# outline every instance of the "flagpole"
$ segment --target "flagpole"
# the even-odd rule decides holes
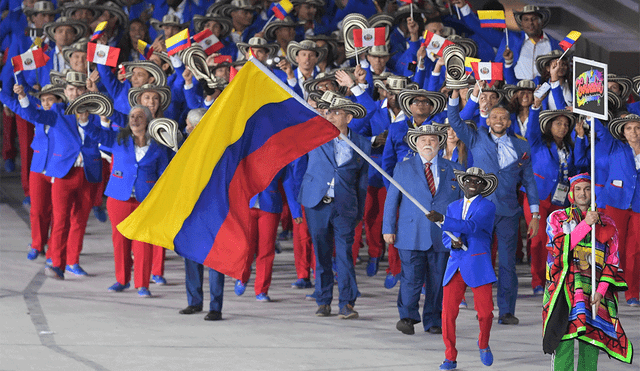
[[[561,60],[565,55],[571,47],[567,48],[564,52],[558,59],[559,60]]]
[[[411,19],[415,21],[413,17],[413,3],[408,4],[410,5],[410,15]]]
[[[506,28],[505,26],[506,42],[506,47],[509,48],[508,30],[507,26]]]
[[[262,29],[261,32],[264,32],[265,29],[268,24],[272,21],[275,16],[276,15],[272,15],[269,19],[265,24]]]
[[[357,146],[353,142],[348,139],[348,137],[341,133],[338,137],[343,140],[354,150],[388,180],[413,203],[426,215],[430,213],[426,208],[422,205],[412,196],[394,179],[387,173],[378,165],[365,153]],[[445,233],[454,241],[458,241],[460,240],[449,231],[442,231]],[[437,221],[436,225],[442,228],[442,223]],[[462,249],[467,252],[467,248],[463,243]]]
[[[460,20],[461,18],[460,10],[459,9],[457,6],[455,6],[458,19]]]
[[[595,140],[594,117],[590,117],[590,133],[591,171],[591,210],[596,212],[595,193]],[[596,292],[596,255],[595,251],[596,241],[596,222],[591,227],[591,298],[594,299]],[[592,305],[592,319],[595,320],[597,315],[598,303]]]
[[[355,52],[356,66],[360,65],[359,64],[358,51],[358,47],[355,47]]]

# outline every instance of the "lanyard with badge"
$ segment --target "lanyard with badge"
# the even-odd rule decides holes
[[[551,202],[553,204],[559,206],[567,206],[567,195],[569,191],[570,187],[568,177],[569,177],[568,162],[569,154],[566,149],[558,149],[558,155],[560,164],[559,171],[559,180],[555,188]]]

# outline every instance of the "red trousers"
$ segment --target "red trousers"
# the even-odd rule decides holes
[[[533,289],[538,286],[545,286],[546,282],[546,272],[548,251],[547,244],[548,237],[546,231],[546,224],[549,214],[562,208],[562,206],[558,206],[551,203],[552,194],[545,200],[540,200],[539,211],[540,216],[538,234],[530,240],[530,266],[532,277],[531,285]],[[525,219],[528,225],[532,219],[528,199],[525,195],[523,207]]]
[[[292,219],[292,215],[289,208],[287,203],[285,202],[284,202],[280,220],[282,226],[282,230],[285,231],[292,231],[294,228]],[[286,195],[283,195],[283,201],[286,200]]]
[[[86,180],[83,167],[73,167],[65,177],[54,179],[51,191],[53,218],[52,228],[49,241],[50,255],[52,262],[52,266],[64,269],[66,265],[78,264],[88,218],[92,205],[93,188],[97,186],[97,183],[91,183]]]
[[[112,229],[112,236],[116,279],[120,284],[124,285],[130,282],[132,264],[134,269],[134,284],[136,288],[144,287],[148,288],[150,280],[151,271],[152,249],[152,245],[147,243],[128,239],[117,230],[116,226],[132,213],[136,209],[140,203],[133,197],[127,201],[121,201],[108,197],[107,202],[107,209],[110,217]],[[134,259],[130,256],[133,250]]]
[[[464,295],[467,285],[464,281],[458,270],[446,286],[444,286],[443,292],[442,328],[443,340],[446,348],[445,353],[446,360],[456,361],[457,357],[456,340],[456,320],[459,313],[459,305]],[[489,283],[478,287],[471,288],[474,295],[474,307],[478,315],[479,326],[480,330],[478,341],[479,348],[482,349],[488,348],[493,316],[492,284]]]
[[[152,274],[159,276],[164,276],[165,259],[166,255],[166,249],[160,246],[152,245]]]
[[[251,221],[248,227],[249,233],[249,242],[254,245],[249,248],[250,256],[255,256],[256,266],[255,291],[256,295],[263,293],[267,294],[272,279],[273,263],[275,255],[275,244],[278,224],[280,220],[280,214],[267,212],[255,208],[250,209]],[[247,282],[250,275],[250,265],[248,265],[249,269],[243,273],[243,282]]]
[[[382,221],[384,208],[384,204],[386,197],[386,187],[380,188],[369,186],[367,192],[365,203],[364,216],[363,220],[356,226],[354,242],[352,246],[354,264],[359,253],[360,248],[363,246],[362,237],[362,229],[364,224],[365,233],[368,246],[368,253],[369,257],[377,258],[381,257],[385,246],[382,234]]]
[[[13,160],[16,156],[18,151],[15,145],[16,130],[15,115],[9,116],[3,111],[2,121],[3,125],[3,137],[2,156],[4,160],[11,159]]]
[[[625,278],[629,289],[625,293],[626,300],[633,298],[639,298],[640,284],[640,214],[630,210],[623,210],[608,206],[606,208],[606,214],[610,216],[615,222],[618,232],[619,254],[620,266],[624,270]]]
[[[297,278],[308,279],[310,278],[310,269],[315,269],[315,255],[313,249],[312,239],[308,227],[306,220],[306,215],[303,209],[303,222],[299,224],[293,222],[293,239],[294,261],[296,270]]]
[[[35,128],[33,124],[28,122],[16,114],[16,125],[18,134],[21,163],[21,183],[25,197],[30,196],[29,183],[30,167],[33,154],[33,149],[30,147],[34,137]]]
[[[41,173],[31,172],[29,179],[31,198],[30,218],[31,228],[31,247],[41,252],[48,241],[49,237],[49,229],[51,225],[52,215],[52,200],[51,196],[52,186],[51,178]]]

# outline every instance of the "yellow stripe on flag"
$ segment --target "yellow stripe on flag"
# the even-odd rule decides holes
[[[216,100],[190,135],[146,198],[131,215],[116,227],[126,238],[150,243],[174,250],[174,240],[185,220],[191,213],[203,190],[209,182],[213,170],[227,148],[238,140],[244,133],[246,122],[263,106],[270,103],[278,103],[293,97],[264,73],[253,62],[247,62],[234,79]]]

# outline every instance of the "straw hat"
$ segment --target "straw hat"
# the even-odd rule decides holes
[[[394,24],[397,24],[405,18],[410,17],[411,13],[411,7],[413,7],[413,13],[415,18],[422,18],[421,15],[428,13],[426,10],[420,8],[415,4],[408,4],[400,7],[393,15],[393,19]]]
[[[503,91],[504,89],[506,100],[510,101],[517,92],[523,90],[529,90],[533,92],[536,88],[536,83],[531,80],[524,79],[519,81],[516,86],[510,85],[505,85]]]
[[[118,19],[119,28],[123,30],[128,27],[129,17],[122,9],[122,7],[115,3],[111,1],[106,1],[100,8],[103,12],[107,11]]]
[[[171,149],[175,152],[177,152],[179,148],[179,143],[182,142],[182,135],[179,130],[177,121],[166,118],[155,118],[149,124],[147,130],[150,136],[158,143]]]
[[[86,39],[82,40],[82,39],[77,42],[74,43],[69,46],[63,48],[62,50],[63,58],[65,59],[66,63],[70,65],[70,61],[71,57],[74,52],[81,52],[86,54],[87,52],[87,45],[88,41]]]
[[[463,124],[464,123],[468,126],[474,131],[477,131],[477,125],[474,120],[470,119],[466,120],[463,120]],[[440,124],[441,126],[447,129],[451,127],[449,121],[446,117],[443,124]]]
[[[65,115],[69,115],[87,112],[93,114],[103,116],[112,116],[114,109],[112,100],[106,95],[98,92],[87,92],[78,97],[69,104],[65,110]]]
[[[613,137],[619,140],[626,142],[626,139],[624,135],[624,126],[629,122],[640,122],[640,116],[635,114],[629,114],[624,117],[612,119],[609,123],[608,128]]]
[[[484,180],[487,184],[483,191],[480,193],[483,197],[487,197],[493,193],[497,188],[498,184],[498,180],[497,176],[491,173],[485,173],[485,171],[478,167],[470,167],[465,171],[454,169],[454,173],[457,181],[461,188],[463,186],[465,178],[469,176],[473,176],[478,177]]]
[[[274,58],[278,53],[280,49],[279,45],[274,43],[270,43],[265,39],[258,36],[253,36],[247,43],[241,42],[236,43],[238,49],[241,54],[244,55],[249,51],[249,48],[261,48],[266,50],[268,54],[268,58]]]
[[[335,84],[338,89],[343,96],[345,91],[346,93],[346,89],[339,89],[344,87],[338,85],[335,76],[335,70],[330,72],[322,72],[316,75],[316,77],[312,79],[308,79],[303,83],[303,87],[307,92],[316,91],[320,91],[317,86],[322,82],[327,81],[331,81]]]
[[[166,75],[162,70],[156,63],[149,61],[143,60],[138,61],[123,62],[122,64],[125,68],[125,73],[130,76],[134,68],[141,68],[148,72],[154,79],[153,84],[162,86],[166,85]]]
[[[80,21],[78,21],[65,17],[59,17],[56,21],[45,24],[43,28],[45,35],[51,40],[55,40],[54,35],[57,28],[61,26],[68,26],[73,28],[76,33],[74,41],[75,42],[86,35],[88,28],[86,24]]]
[[[640,97],[640,75],[638,76],[633,77],[632,81],[633,85],[633,93]]]
[[[59,13],[60,11],[59,9],[55,9],[55,7],[53,3],[49,1],[36,1],[33,8],[25,8],[23,11],[26,16],[29,17],[36,14],[52,14],[54,15]]]
[[[241,9],[252,11],[256,11],[256,8],[250,0],[233,0],[227,4],[220,5],[216,12],[226,17],[231,17],[231,12]]]
[[[633,84],[632,80],[628,77],[624,76],[619,76],[615,74],[608,74],[608,82],[614,82],[618,84],[621,88],[621,92],[619,95],[623,102],[627,101],[633,89]]]
[[[493,87],[488,87],[481,90],[481,93],[488,92],[492,92],[497,94],[498,96],[498,102],[501,102],[504,97],[505,97],[505,93],[501,90]],[[475,85],[469,88],[467,92],[467,100],[469,100],[474,90],[475,86]]]
[[[521,27],[522,20],[522,16],[526,14],[537,14],[541,20],[542,28],[545,28],[549,22],[551,15],[549,8],[532,5],[525,5],[522,11],[513,11],[514,18],[518,26]]]
[[[160,86],[149,84],[145,84],[140,87],[136,88],[131,88],[128,93],[128,100],[131,107],[140,104],[138,100],[143,93],[151,91],[156,92],[160,97],[160,107],[162,111],[165,111],[171,103],[171,92],[169,88],[165,86]]]
[[[462,47],[464,51],[465,57],[476,57],[478,49],[478,47],[475,41],[469,38],[462,37],[454,34],[447,37],[447,39]]]
[[[404,138],[405,142],[408,144],[412,151],[419,152],[417,148],[417,140],[420,136],[427,135],[434,135],[438,137],[439,145],[439,149],[445,148],[447,139],[447,129],[440,125],[436,125],[424,124],[416,128],[409,128]]]
[[[76,1],[64,3],[62,6],[62,12],[63,16],[71,18],[72,16],[77,10],[84,9],[91,11],[93,14],[94,19],[100,16],[103,10],[99,8],[94,0],[74,0]]]
[[[158,31],[162,31],[162,26],[169,26],[176,27],[182,29],[186,28],[190,25],[187,21],[186,23],[181,22],[179,17],[173,14],[167,14],[163,16],[162,21],[159,21],[155,19],[150,19],[150,24]]]
[[[40,100],[43,95],[51,94],[59,98],[64,102],[68,101],[64,92],[64,85],[59,85],[47,84],[39,91],[30,92],[32,93],[30,94]]]
[[[405,113],[409,117],[413,116],[411,111],[409,107],[414,98],[420,97],[424,97],[428,99],[433,107],[433,110],[431,112],[431,116],[435,115],[443,111],[447,103],[447,99],[445,95],[439,92],[435,92],[424,90],[425,89],[411,90],[405,89],[399,93],[397,100],[400,107]]]
[[[327,108],[330,110],[343,110],[348,113],[352,115],[354,119],[362,118],[366,116],[367,112],[365,107],[348,99],[340,97],[332,98],[330,106]],[[324,95],[323,98],[324,101]]]
[[[66,74],[71,71],[74,71],[68,68],[60,72],[56,71],[52,69],[49,73],[51,85],[61,85],[63,86],[67,84],[66,79]]]
[[[78,72],[72,70],[68,70],[65,75],[64,84],[67,85],[72,85],[78,87],[84,87],[86,86],[87,76],[86,74]]]
[[[317,56],[317,62],[321,61],[325,59],[328,51],[326,47],[317,47],[316,43],[310,40],[304,40],[300,42],[292,41],[288,44],[287,49],[286,58],[292,65],[297,66],[296,58],[298,54],[301,50],[307,50],[316,52]]]
[[[389,44],[384,44],[386,45],[374,46],[370,47],[370,48],[367,52],[368,55],[376,57],[389,57],[395,54],[395,52],[391,54],[389,50],[390,48]]]
[[[342,32],[345,45],[345,53],[347,58],[355,57],[356,53],[356,49],[354,45],[353,37],[353,33],[354,29],[365,29],[370,28],[367,18],[361,14],[357,13],[351,13],[344,17],[342,24]],[[370,47],[362,47],[358,48],[357,52],[360,53],[367,51]]]
[[[561,50],[554,50],[549,53],[542,55],[538,56],[535,61],[536,67],[537,70],[539,74],[543,75],[546,69],[547,64],[553,60],[559,59],[561,55],[562,57],[563,51]]]
[[[153,55],[158,57],[161,59],[163,63],[167,63],[169,65],[169,69],[166,71],[166,75],[171,75],[175,73],[175,69],[172,64],[171,60],[166,52],[159,51],[155,51],[154,50]]]
[[[561,116],[566,117],[569,121],[569,129],[568,133],[571,133],[576,125],[577,119],[576,115],[570,111],[566,110],[546,110],[539,113],[539,123],[542,134],[550,134],[551,125],[553,120]]]
[[[404,90],[418,90],[419,87],[417,83],[413,82],[410,82],[408,78],[404,76],[390,75],[386,77],[386,81],[382,81],[381,79],[374,79],[374,86],[385,90],[393,94],[398,94]]]
[[[233,28],[232,22],[229,18],[216,14],[212,13],[208,13],[206,16],[196,15],[193,18],[193,22],[194,28],[196,32],[201,32],[204,28],[205,24],[210,21],[214,21],[220,25],[221,29],[220,39],[226,38],[231,32]]]
[[[284,27],[289,27],[294,28],[300,25],[298,23],[293,21],[291,17],[287,16],[284,20],[276,19],[268,23],[265,28],[264,31],[265,38],[268,40],[276,40],[276,36],[275,33],[277,29]]]

